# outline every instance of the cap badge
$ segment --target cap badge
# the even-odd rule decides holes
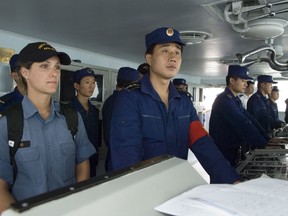
[[[169,36],[173,36],[174,32],[174,30],[170,28],[169,28],[166,30],[166,34]]]
[[[43,43],[39,45],[38,48],[38,49],[49,50],[56,51],[56,49],[46,43]]]
[[[87,71],[87,73],[93,73],[92,69],[88,68]]]

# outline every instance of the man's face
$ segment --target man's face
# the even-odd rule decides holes
[[[254,91],[254,84],[249,84],[249,86],[247,86],[245,92],[247,95],[251,95]]]
[[[261,83],[261,86],[265,94],[271,94],[272,90],[272,83]]]
[[[74,86],[77,90],[78,94],[83,96],[86,97],[91,97],[93,94],[94,90],[96,86],[96,81],[94,76],[86,76],[82,78],[79,84],[78,83],[74,83]]]
[[[272,91],[270,95],[269,96],[271,99],[275,101],[279,99],[279,91]]]
[[[230,78],[230,88],[232,92],[237,94],[240,93],[244,93],[245,90],[247,86],[247,80],[239,78]]]
[[[164,44],[157,44],[154,49],[152,54],[146,54],[146,60],[149,65],[150,65],[150,73],[152,76],[156,76],[163,79],[169,79],[169,80],[175,76],[179,71],[181,64],[182,60],[181,47],[179,44],[175,43],[166,43]]]

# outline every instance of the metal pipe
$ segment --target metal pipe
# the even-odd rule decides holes
[[[246,58],[248,58],[248,57],[258,53],[262,51],[271,50],[271,48],[273,51],[273,48],[270,47],[272,46],[264,46],[257,48],[248,52],[243,54],[237,53],[236,56],[238,59],[240,64],[241,63],[245,62]]]
[[[276,62],[271,60],[271,59],[266,58],[262,58],[261,57],[260,62],[264,62],[268,63],[270,67],[274,70],[279,71],[287,71],[288,69],[288,62],[284,63],[280,63],[276,61]]]
[[[260,62],[264,62],[268,63],[270,67],[274,70],[279,71],[287,71],[288,69],[288,64],[285,66],[276,66],[271,60],[271,59],[262,58],[261,57]]]
[[[245,63],[246,59],[250,56],[257,54],[260,52],[264,51],[268,51],[268,58],[260,58],[260,62],[267,62],[272,69],[279,71],[287,71],[288,69],[288,62],[284,63],[278,62],[276,59],[276,51],[270,46],[263,46],[256,49],[255,49],[243,54],[238,53],[236,56],[238,59],[240,64],[241,64]],[[250,60],[249,62],[251,62]]]
[[[287,4],[288,2],[288,0],[284,0],[282,1],[276,2],[270,3],[272,2],[268,3],[267,3],[263,5],[250,6],[246,7],[248,9],[244,10],[242,11],[244,12],[250,12],[256,10],[258,10],[264,8],[272,8],[274,6],[283,4]]]
[[[276,59],[276,51],[273,49],[271,49],[270,52],[270,56],[269,56],[272,62],[275,66],[280,68],[281,67],[286,67],[287,69],[287,62],[285,63],[278,62]]]
[[[247,22],[253,21],[256,20],[267,17],[273,17],[277,14],[285,13],[288,12],[288,8],[286,8],[281,10],[275,11],[271,11],[270,13],[261,15],[259,16],[248,19]]]

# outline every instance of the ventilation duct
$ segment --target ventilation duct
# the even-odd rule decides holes
[[[180,37],[183,42],[187,45],[191,45],[203,43],[206,40],[210,39],[212,36],[212,34],[206,32],[200,31],[181,31],[180,33]]]

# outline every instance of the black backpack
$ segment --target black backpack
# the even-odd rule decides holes
[[[21,102],[16,104],[12,105],[8,108],[7,108],[3,114],[6,116],[7,120],[7,126],[9,145],[9,151],[11,162],[11,163],[13,167],[14,183],[17,173],[17,168],[16,163],[14,157],[16,153],[21,142],[22,135],[23,133],[24,119],[22,106]],[[78,130],[78,118],[77,111],[72,108],[68,105],[63,103],[60,103],[60,113],[65,116],[66,121],[68,129],[70,130],[73,140]]]

